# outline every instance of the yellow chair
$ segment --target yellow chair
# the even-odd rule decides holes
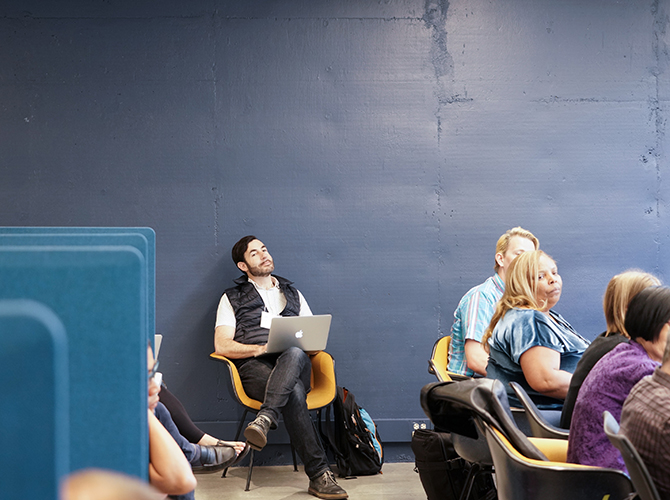
[[[498,379],[472,379],[468,381],[427,384],[421,391],[421,405],[435,426],[451,433],[455,450],[462,457],[485,470],[486,466],[494,465],[498,500],[583,500],[626,500],[632,491],[632,482],[620,471],[565,463],[568,443],[565,439],[528,438],[519,430],[510,411],[507,394],[503,385]],[[471,482],[467,482],[460,498],[469,498]],[[483,440],[487,454],[482,453],[481,446]]]
[[[428,372],[435,375],[440,382],[453,380],[457,381],[470,379],[467,376],[448,371],[449,351],[451,340],[451,336],[444,336],[437,340],[434,344],[430,358],[428,362],[429,365]]]
[[[496,473],[498,500],[563,500],[567,498],[574,500],[590,499],[625,500],[629,498],[634,489],[630,479],[622,472],[618,470],[552,461],[547,461],[528,458],[520,453],[501,432],[480,419],[478,425],[483,425],[493,460]],[[555,440],[564,444],[566,440]],[[534,440],[535,445],[540,443]]]
[[[467,376],[448,371],[449,352],[452,336],[443,336],[435,342],[432,350],[431,357],[428,362],[429,365],[428,372],[435,375],[440,382],[453,381],[461,381],[473,378]],[[524,408],[512,407],[511,410],[518,424],[523,425],[527,418]],[[552,436],[542,436],[545,437],[554,437]]]
[[[308,410],[317,410],[318,422],[320,422],[320,410],[332,403],[336,395],[336,381],[334,367],[334,360],[331,355],[324,351],[320,351],[310,356],[312,367],[310,381],[311,389],[306,398]],[[243,406],[245,410],[239,423],[234,440],[239,440],[246,417],[249,412],[256,413],[260,410],[262,402],[249,397],[244,390],[236,365],[228,358],[213,352],[210,357],[215,360],[222,362],[227,366],[232,386],[233,393],[239,404]],[[248,491],[252,475],[254,450],[251,448],[248,476],[245,491]],[[291,445],[294,468],[297,472],[297,464],[294,447]],[[222,477],[225,477],[226,471],[224,471]]]

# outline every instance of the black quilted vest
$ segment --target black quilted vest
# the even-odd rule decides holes
[[[265,304],[253,284],[249,282],[247,275],[243,276],[233,281],[238,285],[224,291],[229,300],[235,313],[236,325],[234,340],[243,344],[263,344],[267,342],[269,330],[260,326],[261,315],[265,308]],[[278,280],[279,286],[287,301],[286,306],[280,316],[298,316],[300,311],[300,301],[298,291],[292,286],[292,282],[279,276],[273,276]]]

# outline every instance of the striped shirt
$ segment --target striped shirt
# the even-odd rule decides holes
[[[451,331],[452,338],[450,346],[448,371],[464,375],[471,376],[475,373],[467,367],[465,356],[464,346],[467,339],[472,339],[480,342],[487,328],[494,313],[496,305],[504,293],[504,282],[497,273],[483,283],[470,289],[462,298],[454,314],[454,321]]]
[[[670,498],[670,475],[668,471],[670,467],[670,375],[658,367],[651,376],[645,377],[633,387],[623,406],[620,432],[628,437],[642,458],[659,492],[661,498]]]

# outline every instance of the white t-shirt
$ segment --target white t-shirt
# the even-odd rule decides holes
[[[280,290],[276,281],[274,287],[268,290],[260,288],[253,280],[249,280],[256,288],[263,301],[268,312],[273,316],[279,316],[286,306],[287,301],[284,295]],[[224,294],[221,299],[217,309],[216,326],[231,326],[235,329],[236,321],[234,310],[226,294]],[[300,291],[298,291],[300,302],[300,307],[299,316],[311,316],[312,312]]]

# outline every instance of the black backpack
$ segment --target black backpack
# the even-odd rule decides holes
[[[479,469],[479,466],[466,461],[459,456],[454,449],[451,438],[451,434],[427,429],[419,429],[414,432],[412,437],[411,446],[415,456],[415,471],[419,473],[420,479],[426,493],[428,500],[460,500],[470,474],[476,475],[470,493],[466,498],[470,500],[493,500],[497,498],[496,489],[490,471]]]
[[[322,437],[327,448],[331,450],[336,461],[339,477],[350,477],[360,475],[373,475],[381,471],[383,460],[382,444],[374,423],[365,410],[357,405],[353,394],[345,388],[337,386],[337,393],[332,405],[325,410],[325,422],[322,426]],[[331,422],[331,406],[333,410],[333,418]]]

